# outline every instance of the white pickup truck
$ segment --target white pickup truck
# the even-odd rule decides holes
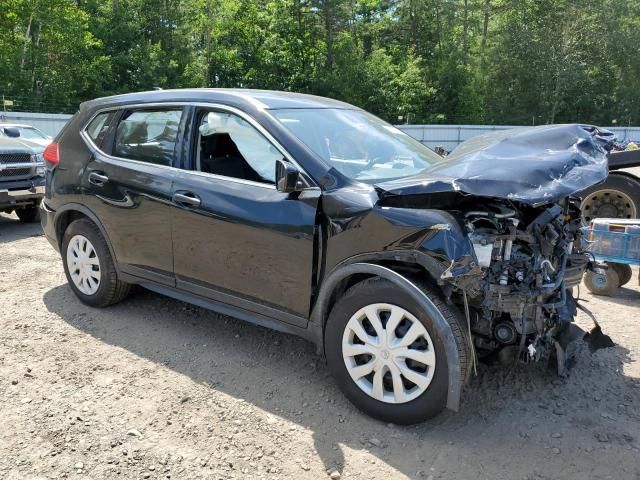
[[[45,180],[44,176],[45,168],[42,155],[45,146],[18,137],[0,136],[0,212],[10,213],[14,211],[23,222],[35,222],[40,220],[39,211],[39,205],[44,193]]]

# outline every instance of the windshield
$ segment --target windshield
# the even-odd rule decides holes
[[[47,136],[38,130],[32,127],[4,127],[7,128],[11,128],[19,131],[21,138],[29,140],[40,140],[47,139]],[[9,136],[5,134],[3,127],[2,130],[2,135]]]
[[[400,178],[415,175],[430,165],[444,159],[416,140],[391,125],[372,115],[360,110],[330,109],[284,109],[269,111],[276,118],[308,147],[330,165],[349,178],[365,182]]]
[[[47,139],[46,135],[34,128],[20,127],[19,129],[21,138],[32,140],[40,140]]]

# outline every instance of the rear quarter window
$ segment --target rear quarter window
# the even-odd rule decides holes
[[[116,112],[105,112],[97,115],[93,119],[86,128],[86,133],[96,146],[100,147],[108,130],[110,124]]]

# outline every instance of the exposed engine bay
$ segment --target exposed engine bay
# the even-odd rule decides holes
[[[461,214],[460,220],[467,231],[477,258],[478,267],[468,274],[447,279],[453,285],[452,300],[464,308],[472,335],[476,356],[489,362],[538,361],[545,359],[555,360],[559,375],[566,375],[573,355],[574,341],[583,336],[584,332],[572,323],[578,307],[572,291],[580,282],[590,260],[590,256],[582,251],[581,218],[578,199],[569,197],[558,203],[536,208],[519,204],[517,210],[511,202],[488,202],[478,208]]]

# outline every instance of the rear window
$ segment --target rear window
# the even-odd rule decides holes
[[[171,166],[175,155],[179,126],[182,114],[182,109],[172,109],[170,110],[155,110],[133,111],[126,113],[119,122],[116,131],[113,155],[122,158],[130,159],[160,165]]]
[[[86,129],[87,136],[89,136],[96,146],[100,147],[105,136],[108,130],[109,125],[114,114],[114,112],[105,112],[97,115],[89,124]]]

